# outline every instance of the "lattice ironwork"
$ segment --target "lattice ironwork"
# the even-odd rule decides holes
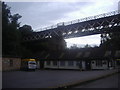
[[[62,23],[58,23],[57,25],[42,29],[41,30],[40,32],[34,32],[33,34],[26,37],[24,37],[24,41],[35,40],[43,39],[47,38],[51,38],[55,36],[55,37],[59,36],[57,37],[61,36],[65,38],[70,38],[83,36],[88,35],[99,34],[103,33],[110,32],[120,31],[119,29],[120,27],[120,12],[116,11],[112,11],[114,12],[106,13],[94,16],[81,19],[75,20],[70,22]]]

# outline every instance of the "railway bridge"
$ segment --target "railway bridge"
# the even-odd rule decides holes
[[[73,20],[75,21],[65,22],[59,23],[55,25],[45,28],[40,29],[40,31],[35,32],[31,32],[33,33],[26,36],[22,38],[24,43],[32,42],[36,43],[34,41],[42,42],[42,40],[50,39],[56,37],[63,37],[64,39],[78,37],[86,36],[91,35],[99,34],[103,35],[101,42],[102,44],[104,41],[104,40],[108,33],[116,32],[120,32],[120,12],[119,11],[115,11],[107,13],[106,13],[94,16],[88,17],[81,19]],[[47,64],[46,60],[47,61],[49,61],[54,62],[52,63],[56,65],[64,62],[59,62],[61,61],[78,61],[78,62],[80,66],[80,62],[85,62],[86,67],[89,68],[91,67],[92,62],[93,62],[97,63],[94,65],[97,65],[98,63],[98,68],[100,63],[102,67],[102,62],[103,62],[107,61],[108,67],[110,62],[111,62],[111,65],[115,63],[117,59],[118,61],[120,57],[120,50],[113,50],[115,49],[107,50],[106,50],[102,48],[98,47],[96,48],[83,49],[73,50],[63,50],[62,52],[56,51],[55,52],[51,51],[41,51],[32,56],[31,57],[31,58],[35,58],[39,60],[42,64],[41,63],[41,67],[44,67],[44,60],[46,63],[45,67]],[[49,64],[47,68],[49,68],[50,62],[47,63]],[[97,67],[97,66],[95,67],[96,69]],[[53,67],[55,66],[50,66]],[[82,67],[81,65],[80,67]],[[72,68],[74,68],[73,66]],[[57,67],[58,69],[58,66]]]
[[[59,23],[55,25],[48,27],[40,29],[38,30],[41,30],[37,32],[33,32],[32,34],[25,37],[24,37],[23,41],[29,41],[38,40],[42,39],[51,38],[55,36],[57,37],[61,36],[65,38],[65,39],[70,38],[85,36],[97,34],[102,34],[112,32],[116,32],[120,31],[119,29],[120,27],[120,12],[118,11],[114,11],[112,12],[106,13],[94,16],[84,18],[75,20],[74,21],[66,22]]]
[[[27,43],[28,42],[43,40],[48,39],[55,37],[62,37],[66,39],[66,38],[70,38],[86,36],[90,35],[101,34],[105,34],[103,38],[102,36],[102,40],[104,40],[105,36],[107,33],[114,32],[120,32],[120,12],[118,11],[114,11],[112,12],[106,13],[94,16],[88,17],[82,19],[78,19],[73,21],[60,23],[57,24],[49,27],[40,29],[40,31],[31,33],[33,34],[28,35],[23,38],[23,42]],[[95,49],[87,50],[83,49],[85,50],[80,49],[75,52],[70,51],[58,52],[47,52],[43,51],[35,54],[34,57],[36,57],[43,60],[62,60],[68,60],[73,59],[77,60],[84,59],[96,59],[107,58],[105,57],[104,57],[106,52],[110,52],[110,54],[107,59],[113,58],[117,58],[115,56],[120,50],[114,50],[106,51],[100,48],[99,49]],[[87,57],[79,53],[88,53],[88,55]],[[92,53],[92,56],[89,55]],[[114,56],[113,54],[114,52]],[[77,55],[79,56],[76,56]],[[98,57],[100,58],[97,58]]]

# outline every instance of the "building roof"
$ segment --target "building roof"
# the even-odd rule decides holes
[[[44,51],[42,51],[42,52],[35,55],[34,57],[38,58],[40,60],[67,60],[65,61],[70,60],[107,60],[116,59],[120,58],[120,50],[103,50],[99,48],[94,48],[90,49],[82,49],[70,50],[66,50],[61,52],[57,51],[59,52],[52,52],[48,51],[50,52]]]

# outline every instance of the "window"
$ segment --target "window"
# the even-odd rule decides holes
[[[74,62],[72,61],[68,61],[68,66],[73,66],[74,64]]]
[[[58,57],[61,58],[64,56],[64,53],[60,53],[62,54]]]
[[[35,62],[31,62],[28,64],[37,64]]]
[[[96,66],[102,66],[102,61],[101,60],[97,60],[96,62]]]
[[[57,66],[57,61],[53,61],[53,65],[56,66]]]
[[[107,64],[106,61],[103,61],[103,64]]]
[[[60,66],[65,66],[65,61],[60,61]]]
[[[50,61],[47,61],[46,64],[49,65],[50,65]]]
[[[92,61],[92,65],[93,64],[96,62]]]
[[[28,64],[36,64],[36,62],[34,61],[28,61]]]
[[[81,61],[77,61],[76,64],[76,66],[79,66],[80,62]]]
[[[76,65],[80,68],[82,68],[82,61],[77,61]]]
[[[91,52],[85,52],[84,58],[85,57],[89,57],[90,53]]]
[[[107,57],[110,55],[111,55],[111,51],[106,51],[104,56]]]
[[[9,62],[9,66],[12,67],[13,65],[13,60],[10,60]]]
[[[119,57],[120,55],[120,50],[118,50],[117,52],[116,50],[115,57]]]
[[[80,51],[78,54],[77,52],[76,58],[79,58],[82,54]]]

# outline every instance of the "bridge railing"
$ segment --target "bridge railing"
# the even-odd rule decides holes
[[[105,13],[97,15],[84,18],[71,21],[67,22],[64,22],[58,23],[55,25],[50,26],[48,27],[37,29],[36,32],[38,32],[38,30],[41,31],[43,31],[56,28],[60,26],[65,26],[73,24],[82,22],[96,19],[107,17],[114,15],[116,15],[120,13],[120,11],[116,10],[117,11],[108,12],[110,13]]]

